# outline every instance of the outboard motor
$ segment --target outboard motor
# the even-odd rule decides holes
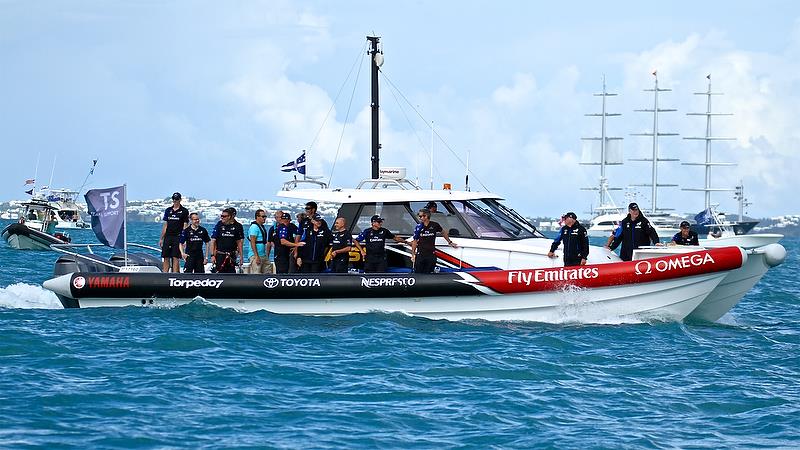
[[[62,255],[57,260],[54,266],[54,276],[58,276],[76,272],[111,272],[115,270],[110,267],[93,261],[91,259],[104,260],[96,255],[92,255],[91,258],[87,257],[78,257],[71,255]]]
[[[129,252],[127,255],[128,261],[128,265],[145,266],[153,266],[159,268],[162,266],[162,260],[156,256],[146,253],[133,253]],[[125,253],[116,253],[111,257],[109,261],[116,266],[121,266],[125,265]]]

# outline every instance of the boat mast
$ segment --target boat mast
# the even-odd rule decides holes
[[[661,136],[677,136],[677,133],[663,133],[659,132],[658,121],[659,113],[664,112],[675,112],[677,109],[669,109],[659,108],[658,98],[660,92],[664,92],[671,91],[671,89],[659,88],[658,83],[657,70],[652,73],[654,77],[654,89],[644,89],[645,92],[654,92],[654,98],[653,109],[647,109],[635,110],[635,112],[649,112],[653,113],[653,128],[651,133],[635,133],[630,135],[635,136],[645,136],[652,137],[652,158],[631,159],[631,161],[648,161],[652,162],[651,177],[651,183],[647,184],[636,184],[633,186],[650,186],[652,203],[651,208],[651,215],[667,210],[663,208],[658,208],[657,201],[658,187],[674,187],[678,185],[674,184],[658,184],[658,162],[675,161],[680,161],[676,158],[659,158],[659,142],[658,138]]]
[[[711,127],[711,122],[712,116],[730,116],[733,114],[727,113],[713,113],[711,103],[712,96],[717,95],[724,95],[721,93],[712,92],[711,87],[711,75],[707,75],[708,83],[707,92],[695,92],[694,95],[703,95],[707,97],[707,107],[706,112],[694,113],[686,113],[690,116],[706,116],[706,131],[704,137],[685,137],[682,139],[691,140],[705,140],[705,163],[681,163],[684,165],[705,166],[705,183],[704,188],[686,188],[681,190],[690,191],[697,191],[704,192],[705,201],[704,208],[707,209],[711,207],[711,192],[729,192],[735,190],[731,188],[713,188],[711,179],[713,166],[735,166],[735,163],[723,162],[713,162],[711,155],[711,142],[717,140],[735,140],[735,138],[717,137],[712,136]],[[742,208],[740,206],[740,217]]]
[[[744,208],[751,205],[751,204],[744,195],[744,189],[743,182],[742,179],[737,187],[736,185],[734,197],[738,202],[738,219],[741,223],[744,219]]]
[[[603,76],[603,87],[602,92],[593,94],[593,96],[599,96],[602,100],[602,106],[601,113],[596,113],[584,114],[588,117],[601,117],[601,137],[580,138],[585,141],[600,141],[600,156],[599,161],[593,161],[581,162],[582,165],[600,165],[600,174],[599,185],[595,187],[582,188],[582,190],[597,190],[599,193],[599,201],[597,213],[602,214],[604,208],[610,206],[615,207],[614,203],[610,195],[609,190],[622,190],[619,188],[609,188],[606,176],[606,165],[621,165],[621,154],[619,159],[611,160],[608,154],[608,144],[612,141],[621,145],[622,137],[608,137],[606,131],[606,117],[621,116],[621,113],[608,113],[606,109],[606,97],[615,96],[618,94],[607,92],[605,76]]]
[[[378,73],[383,61],[382,52],[379,48],[380,37],[376,36],[366,36],[371,45],[367,52],[371,57],[371,100],[372,122],[372,140],[371,163],[371,175],[372,179],[379,179],[379,154],[380,150],[379,135],[379,90]]]

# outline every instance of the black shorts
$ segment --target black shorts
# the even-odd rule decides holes
[[[194,255],[188,254],[184,266],[184,273],[204,273],[204,255]]]
[[[433,255],[416,255],[414,266],[414,273],[433,273],[436,265],[437,258]]]
[[[341,255],[337,255],[331,262],[331,271],[335,273],[347,273],[349,264],[349,254],[345,254]]]
[[[162,246],[162,250],[161,254],[162,258],[181,258],[179,236],[165,235],[163,241]]]
[[[236,267],[238,255],[235,252],[226,254],[222,252],[217,252],[215,256],[215,269],[217,273],[236,273]]]
[[[311,262],[303,260],[303,264],[300,268],[300,273],[321,273],[324,269],[324,263],[322,262],[311,261]]]
[[[385,256],[379,257],[372,256],[371,258],[368,254],[366,262],[364,264],[364,273],[385,273],[387,270],[387,264]]]
[[[289,264],[290,256],[287,252],[284,254],[276,254],[274,258],[275,269],[277,274],[285,274],[289,273],[290,263]]]

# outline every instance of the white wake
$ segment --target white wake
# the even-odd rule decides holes
[[[23,283],[16,283],[0,289],[0,307],[5,308],[32,309],[61,309],[62,305],[54,293],[41,287],[42,286]]]

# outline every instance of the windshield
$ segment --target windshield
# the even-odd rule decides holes
[[[543,237],[533,225],[515,211],[506,207],[493,199],[483,199],[479,200],[459,201],[452,202],[452,206],[458,211],[475,235],[479,238],[502,239],[518,239]]]

